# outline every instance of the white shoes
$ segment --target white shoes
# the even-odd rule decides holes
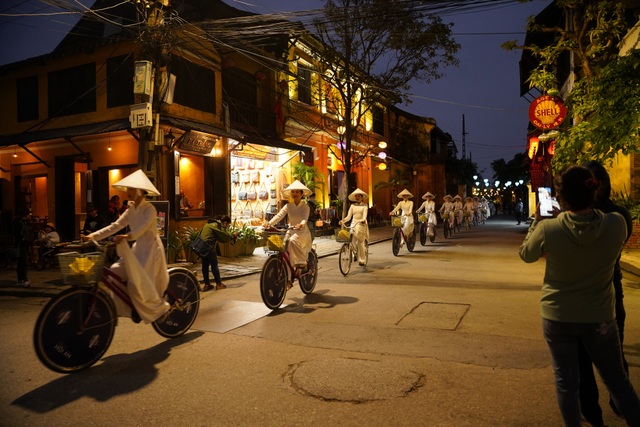
[[[21,287],[27,288],[30,287],[31,284],[30,281],[26,280],[28,281],[18,281],[17,285]]]

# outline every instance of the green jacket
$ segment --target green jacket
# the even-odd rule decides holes
[[[225,243],[231,241],[231,235],[222,227],[221,223],[216,221],[209,223],[205,224],[201,231],[200,237],[207,242],[212,245],[216,245],[216,242]]]
[[[542,257],[546,257],[546,268],[542,286],[541,313],[542,317],[548,320],[572,323],[599,323],[615,319],[614,307],[615,297],[612,282],[614,267],[626,238],[627,232],[624,218],[618,213],[604,213],[596,209],[592,213],[580,215],[564,211],[556,218],[533,222],[520,249],[520,257],[527,263],[535,262]]]

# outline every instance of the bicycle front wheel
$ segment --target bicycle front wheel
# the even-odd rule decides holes
[[[427,233],[426,228],[427,230],[427,224],[425,223],[421,223],[419,226],[419,231],[420,243],[423,247],[424,246],[426,245],[427,237]]]
[[[163,322],[154,321],[152,325],[155,331],[162,336],[168,338],[172,338],[183,335],[193,324],[199,311],[199,290],[197,278],[192,272],[185,268],[181,267],[169,269],[169,283],[164,295],[165,299],[170,305],[170,312]]]
[[[401,237],[400,235],[400,231],[397,227],[394,231],[393,235],[392,244],[392,251],[394,256],[398,256],[400,248],[400,241]]]
[[[36,353],[39,359],[47,368],[60,373],[72,373],[80,371],[93,365],[102,357],[107,350],[113,338],[117,319],[115,308],[109,296],[103,292],[90,287],[75,287],[66,290],[51,299],[42,310],[36,322],[33,337],[33,341]]]
[[[343,243],[340,249],[338,257],[340,271],[345,277],[349,273],[352,261],[352,255],[350,247],[350,243]]]
[[[318,271],[317,264],[318,264],[316,251],[311,250],[308,255],[307,266],[307,270],[299,276],[298,280],[301,289],[304,294],[310,294],[314,289],[316,285],[317,281]]]
[[[273,310],[279,308],[285,299],[287,283],[287,274],[284,263],[277,254],[269,256],[263,267],[260,278],[260,286],[261,296],[264,303],[268,308]]]

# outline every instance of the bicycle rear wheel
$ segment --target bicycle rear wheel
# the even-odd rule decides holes
[[[163,322],[153,321],[152,325],[155,331],[162,336],[168,338],[172,338],[183,335],[193,324],[199,311],[199,290],[197,278],[192,272],[185,268],[181,267],[169,269],[169,283],[164,295],[165,299],[170,305],[170,312]]]
[[[110,297],[103,292],[92,287],[75,287],[66,290],[51,299],[45,306],[39,315],[34,329],[33,340],[36,353],[39,359],[47,368],[60,373],[72,373],[80,371],[93,365],[102,357],[107,350],[113,338],[117,319],[115,308]]]
[[[393,232],[392,247],[392,251],[394,256],[398,256],[400,248],[400,241],[401,237],[400,235],[400,231],[397,227]]]
[[[364,266],[365,268],[368,263],[368,258],[369,254],[368,249],[369,251],[369,245],[368,240],[365,240],[364,244],[365,246],[364,264],[363,268]]]
[[[278,308],[284,301],[286,294],[288,276],[285,267],[284,263],[277,254],[270,256],[265,263],[262,270],[260,278],[260,286],[261,296],[264,303],[268,308],[273,310]]]
[[[450,231],[448,219],[445,219],[443,223],[443,234],[445,239],[449,238],[450,234],[451,231]]]
[[[343,243],[340,249],[338,256],[339,266],[341,272],[345,277],[349,273],[352,261],[352,256],[350,247],[350,243]]]
[[[318,272],[317,263],[318,265],[317,256],[315,250],[311,250],[308,255],[307,266],[307,270],[303,273],[301,273],[298,279],[299,283],[301,289],[304,294],[310,294],[314,289],[316,285],[317,281]]]

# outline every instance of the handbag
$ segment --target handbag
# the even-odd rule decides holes
[[[260,172],[255,170],[251,172],[250,173],[250,179],[252,183],[259,183],[260,181]]]
[[[253,215],[253,211],[251,207],[251,204],[247,201],[243,211],[243,216],[252,217]]]
[[[246,171],[245,171],[241,173],[240,178],[241,182],[245,184],[249,184],[250,182],[250,173]]]
[[[231,174],[231,180],[232,184],[239,184],[240,180],[240,175],[239,171],[233,171]]]
[[[270,196],[272,199],[276,199],[277,197],[277,191],[275,189],[271,189],[273,190],[270,190]]]
[[[255,201],[257,198],[257,192],[255,188],[255,185],[252,183],[249,188],[247,192],[247,200],[251,201]]]
[[[238,192],[238,197],[237,195],[238,200],[245,201],[247,200],[247,192],[245,187],[241,187],[243,188]]]
[[[211,253],[214,247],[206,241],[202,239],[200,235],[197,235],[195,239],[192,242],[190,246],[192,251],[198,255],[199,257],[204,258],[208,257]]]
[[[263,182],[260,188],[260,190],[258,194],[258,198],[261,200],[268,200],[269,198],[269,193],[266,188],[266,187]]]

